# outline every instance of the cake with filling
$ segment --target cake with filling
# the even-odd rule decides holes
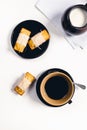
[[[30,85],[34,82],[35,78],[31,73],[27,72],[26,72],[18,84],[14,89],[19,95],[23,95],[28,87],[30,87]]]
[[[15,50],[21,53],[23,52],[27,44],[30,37],[31,31],[28,30],[24,28],[22,28],[19,34],[15,44],[14,49]]]
[[[48,40],[49,40],[50,36],[48,32],[45,30],[42,31],[36,34],[32,37],[31,38],[28,43],[28,44],[31,49],[32,50],[33,50],[38,47],[44,43]]]

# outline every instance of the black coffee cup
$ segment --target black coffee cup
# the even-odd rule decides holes
[[[71,101],[72,95],[73,97],[74,91],[75,89],[71,79],[65,74],[61,72],[54,72],[50,74],[49,74],[45,77],[44,78],[41,83],[40,90],[41,95],[46,102],[52,105],[57,106],[57,105],[60,106],[65,104],[70,101]]]
[[[41,101],[47,105],[57,107],[57,106],[61,106],[67,103],[71,103],[72,102],[71,100],[74,94],[75,89],[75,85],[73,84],[73,80],[71,76],[65,71],[60,69],[54,68],[56,69],[50,69],[41,74],[38,80],[37,79],[36,90],[37,94]]]
[[[63,28],[68,35],[78,35],[84,33],[86,30],[87,32],[87,3],[86,5],[78,4],[80,5],[75,5],[67,9],[64,14],[61,20]]]
[[[71,104],[70,103],[72,102],[72,98],[74,94],[75,90],[75,85],[76,85],[81,88],[84,89],[86,88],[86,86],[79,84],[75,83],[73,79],[69,73],[64,70],[56,68],[51,69],[47,70],[40,75],[37,81],[36,86],[36,91],[39,98],[43,103],[50,106],[57,107],[65,105],[67,103]]]

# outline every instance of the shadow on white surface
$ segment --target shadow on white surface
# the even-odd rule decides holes
[[[11,39],[12,33],[16,25],[15,25],[10,29],[7,40],[8,42],[8,51],[12,53],[10,54],[17,55],[15,56],[19,57],[15,51],[14,51],[11,43]]]
[[[27,92],[27,95],[29,95],[29,98],[34,102],[41,104],[41,102],[38,97],[36,91],[36,81],[35,83],[31,85]]]
[[[40,76],[42,73],[43,72],[39,73],[36,77],[36,81],[32,84],[28,90],[27,94],[29,94],[29,99],[30,97],[33,101],[38,103],[44,105],[40,100],[38,96],[36,91],[36,87],[37,81]]]
[[[18,79],[17,77],[17,81],[16,79],[12,86],[11,90],[13,94],[14,93],[15,95],[19,95],[14,91],[14,89],[18,84],[21,80],[24,75],[22,74]]]

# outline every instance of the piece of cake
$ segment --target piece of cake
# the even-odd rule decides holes
[[[14,89],[19,95],[23,95],[28,87],[34,82],[35,78],[33,75],[28,72],[26,72],[23,77],[19,83]]]
[[[30,37],[31,32],[28,30],[24,28],[22,28],[19,34],[15,44],[14,49],[15,50],[22,53],[24,50],[27,44]]]
[[[38,47],[42,44],[48,40],[49,40],[50,36],[48,32],[45,30],[44,30],[40,32],[35,35],[30,39],[28,43],[30,48],[32,49],[30,50],[33,50]]]

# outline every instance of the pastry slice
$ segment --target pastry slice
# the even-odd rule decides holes
[[[14,49],[15,50],[22,53],[24,50],[27,44],[30,37],[31,32],[28,30],[24,28],[22,28],[19,34],[15,44]]]
[[[50,36],[48,32],[45,30],[42,31],[36,34],[30,39],[28,43],[30,48],[32,49],[30,50],[33,50],[38,47],[42,44],[48,40],[49,40]]]
[[[22,79],[19,83],[14,89],[19,95],[23,95],[28,87],[34,82],[35,78],[33,75],[28,72],[26,72]]]

